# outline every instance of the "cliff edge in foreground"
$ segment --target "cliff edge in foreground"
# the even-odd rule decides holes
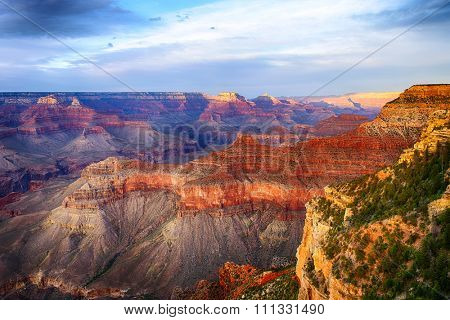
[[[324,197],[313,198],[307,205],[307,213],[302,242],[298,250],[297,276],[300,282],[299,299],[422,299],[447,299],[450,293],[449,269],[450,173],[449,166],[450,112],[448,106],[443,110],[437,111],[428,116],[428,125],[422,131],[420,139],[412,148],[405,150],[396,164],[378,172],[347,183],[326,187]],[[399,99],[421,108],[423,100],[430,97],[414,97],[404,93]],[[411,113],[414,119],[421,116],[415,108]],[[425,91],[441,89],[429,87]],[[386,110],[393,114],[398,110]],[[419,87],[414,91],[423,92]]]

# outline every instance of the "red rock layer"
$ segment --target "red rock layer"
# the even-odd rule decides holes
[[[393,162],[403,150],[412,144],[415,140],[398,137],[380,137],[365,135],[361,135],[356,131],[336,137],[314,139],[301,143],[296,146],[296,151],[300,161],[296,169],[298,177],[317,179],[330,183],[337,178],[341,177],[344,178],[353,177],[374,172],[375,170]]]
[[[368,121],[368,117],[359,115],[347,114],[341,114],[343,115],[333,116],[321,121],[314,126],[313,134],[319,136],[332,136],[344,133],[352,130],[357,128],[361,124]]]
[[[71,106],[67,107],[56,104],[39,104],[29,108],[20,115],[20,119],[21,124],[19,127],[19,133],[24,134],[43,134],[68,129],[81,129],[87,127],[94,117],[96,113],[91,109],[77,106],[76,108]]]
[[[242,181],[225,172],[226,167],[218,169],[223,173],[216,172],[210,175],[202,173],[195,175],[190,174],[192,166],[185,167],[179,172],[175,166],[158,166],[132,160],[122,160],[111,158],[102,162],[89,166],[83,171],[82,176],[87,182],[84,186],[65,199],[64,206],[69,208],[88,209],[96,208],[103,204],[123,196],[132,191],[149,191],[155,189],[166,189],[172,191],[180,196],[178,206],[181,211],[192,212],[210,209],[217,209],[250,203],[251,204],[272,203],[277,205],[284,210],[304,210],[304,203],[315,194],[320,194],[320,190],[306,190],[304,186],[298,183],[279,183],[275,181]],[[209,174],[212,167],[208,166],[200,169],[206,169]],[[197,162],[196,171],[200,168]]]

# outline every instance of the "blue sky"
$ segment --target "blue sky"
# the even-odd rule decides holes
[[[192,1],[58,0],[0,0],[0,91],[128,91],[129,89],[53,39],[2,3],[6,3],[53,34],[137,91],[199,91],[213,94],[222,91],[236,91],[251,98],[265,91],[275,95],[307,95],[350,66],[447,2],[449,0],[365,0],[226,0],[218,1],[198,0]],[[450,4],[360,65],[316,94],[321,95],[368,91],[400,91],[416,83],[450,83]]]

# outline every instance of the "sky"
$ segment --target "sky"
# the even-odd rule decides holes
[[[414,84],[425,83],[450,83],[450,0],[444,0],[218,0],[134,0],[0,0],[0,91],[184,91],[216,94],[223,91],[235,91],[251,98],[266,92],[276,96],[332,95],[352,92],[401,91]],[[373,55],[327,85],[329,81],[374,51]]]

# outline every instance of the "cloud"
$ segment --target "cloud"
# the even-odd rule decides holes
[[[190,8],[186,7],[158,14],[152,18],[147,15],[140,24],[126,18],[135,15],[115,6],[113,1],[92,0],[88,7],[75,7],[55,10],[53,16],[59,21],[67,19],[71,25],[83,22],[89,17],[113,10],[119,21],[111,26],[111,17],[96,26],[89,25],[89,32],[65,40],[68,44],[137,90],[164,91],[206,91],[210,93],[225,90],[234,90],[248,96],[254,96],[266,91],[276,95],[306,95],[394,37],[411,21],[438,6],[438,1],[398,0],[301,0],[226,0]],[[321,94],[381,90],[400,90],[415,82],[449,82],[450,66],[450,37],[442,26],[448,18],[437,15],[426,24],[407,33],[328,87]],[[27,41],[26,37],[19,36],[15,38],[0,39],[2,76],[0,80],[0,90],[16,86],[16,90],[54,90],[124,90],[122,86],[71,51],[49,38],[41,38],[37,41]],[[27,82],[17,80],[24,74]],[[116,26],[124,28],[116,33]],[[91,23],[102,22],[100,18]],[[128,22],[120,24],[121,18]],[[186,16],[190,17],[180,22]]]
[[[80,0],[2,0],[23,15],[34,21],[45,29],[59,36],[72,37],[80,37],[106,33],[122,29],[132,25],[136,26],[141,20],[138,16],[116,5],[114,0],[90,0],[88,1]],[[46,35],[43,31],[0,2],[0,37],[35,36]]]
[[[367,30],[360,27],[364,24],[351,18],[353,14],[371,12],[374,7],[379,8],[378,1],[368,0],[362,6],[351,0],[325,1],[299,1],[287,0],[280,2],[265,0],[248,0],[244,1],[223,1],[190,9],[189,18],[183,24],[177,23],[183,15],[179,14],[174,18],[169,15],[164,19],[165,23],[159,27],[138,32],[117,43],[111,53],[142,48],[144,52],[151,53],[161,49],[161,54],[154,54],[148,63],[161,67],[173,64],[195,63],[201,61],[216,61],[271,57],[270,61],[281,61],[287,56],[309,57],[315,55],[321,61],[323,55],[339,55],[346,51],[353,54],[364,53],[372,42],[386,40],[386,35],[373,34],[371,39],[367,39]],[[171,51],[167,49],[171,44],[175,48]]]
[[[448,0],[404,0],[399,2],[397,6],[379,12],[362,14],[364,15],[355,16],[355,18],[375,25],[380,28],[386,29],[387,28],[408,27],[413,25],[425,18],[420,24],[422,27],[427,26],[446,25],[450,25],[450,5]]]

